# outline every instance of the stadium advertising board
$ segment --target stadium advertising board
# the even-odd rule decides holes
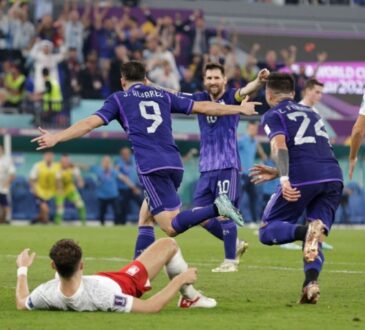
[[[354,95],[362,95],[365,90],[365,62],[325,62],[320,66],[316,75],[316,78],[324,84],[324,93],[331,94]],[[303,65],[305,66],[305,71],[307,76],[312,76],[318,64],[314,62],[301,62],[293,65],[292,70],[297,73],[299,72],[299,68]]]

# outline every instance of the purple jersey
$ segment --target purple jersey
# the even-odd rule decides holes
[[[240,117],[240,115],[231,115],[219,117],[213,116],[198,115],[198,119],[200,130],[200,161],[199,166],[200,172],[204,172],[232,168],[240,169],[240,163],[237,144],[237,129]],[[231,105],[240,104],[235,97],[236,89],[227,89],[221,98],[217,102]],[[211,101],[211,97],[207,91],[190,94],[182,94],[197,101]]]
[[[190,114],[194,103],[191,99],[185,98],[141,84],[135,84],[126,92],[117,92],[108,97],[101,108],[95,114],[102,118],[105,124],[115,119],[117,120],[126,132],[134,150],[138,172],[142,174],[146,174],[162,169],[176,169],[183,170],[183,167],[179,151],[173,139],[171,121],[171,113],[179,113]]]
[[[306,184],[333,181],[343,181],[342,172],[338,163],[333,153],[324,124],[320,116],[310,108],[299,104],[291,100],[285,100],[269,110],[262,118],[262,124],[270,140],[275,136],[281,134],[285,135],[289,154],[289,176],[292,184]]]

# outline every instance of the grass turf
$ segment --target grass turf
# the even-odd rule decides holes
[[[365,273],[364,242],[365,232],[361,230],[333,230],[328,241],[336,248],[332,251],[326,251],[326,263],[320,279],[321,299],[317,305],[296,305],[303,278],[300,251],[289,251],[274,247],[262,246],[251,230],[240,230],[239,236],[246,239],[250,245],[248,252],[243,256],[239,272],[222,274],[211,272],[211,268],[219,264],[223,257],[222,243],[199,228],[191,230],[177,238],[186,260],[192,265],[199,267],[199,278],[196,287],[218,300],[218,307],[212,310],[180,310],[175,307],[177,299],[158,315],[119,314],[114,313],[30,312],[20,312],[15,309],[15,291],[16,275],[15,257],[23,248],[28,247],[37,252],[38,256],[28,273],[30,289],[54,276],[47,254],[52,243],[61,238],[73,238],[82,245],[86,261],[85,274],[91,274],[98,271],[116,270],[131,259],[137,229],[133,227],[118,228],[33,226],[29,227],[11,227],[1,226],[0,231],[0,329],[109,329],[113,328],[136,329],[304,329],[365,329]],[[153,283],[153,294],[168,281],[163,273]],[[156,230],[162,238],[161,231]]]

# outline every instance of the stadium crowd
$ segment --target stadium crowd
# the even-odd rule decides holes
[[[203,89],[202,69],[207,62],[216,62],[224,64],[229,87],[239,87],[254,79],[260,68],[267,68],[272,72],[288,67],[296,61],[297,50],[294,45],[280,51],[280,58],[275,50],[265,49],[259,44],[244,46],[238,44],[238,34],[225,31],[224,22],[215,28],[207,28],[202,11],[181,12],[177,11],[166,14],[148,8],[112,7],[110,2],[85,1],[83,7],[78,7],[76,1],[65,1],[62,12],[56,12],[51,1],[35,1],[33,14],[27,1],[17,0],[9,3],[0,1],[0,55],[2,62],[0,69],[0,108],[17,110],[34,114],[34,125],[49,124],[66,125],[70,109],[82,99],[103,99],[121,88],[119,69],[122,64],[131,60],[142,60],[146,65],[149,75],[149,79],[161,86],[184,92],[192,93]],[[300,92],[307,77],[302,69],[295,77],[297,81],[297,101],[301,98]],[[318,63],[324,62],[328,56],[324,51],[317,55]]]

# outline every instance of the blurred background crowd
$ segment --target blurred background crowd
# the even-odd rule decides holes
[[[56,150],[56,157],[51,153],[44,154],[44,160],[29,147],[29,136],[34,136],[35,132],[22,130],[41,126],[55,128],[63,127],[97,110],[107,96],[120,89],[120,64],[133,60],[143,61],[148,69],[148,78],[159,85],[182,92],[191,93],[204,90],[202,73],[205,63],[216,62],[224,65],[229,87],[238,88],[253,80],[260,69],[291,72],[296,80],[296,100],[301,101],[307,80],[316,77],[318,72],[330,61],[360,61],[361,51],[348,52],[336,43],[337,33],[323,31],[320,22],[307,25],[316,27],[316,41],[297,30],[297,36],[285,28],[294,22],[281,23],[277,18],[279,29],[273,25],[271,38],[269,22],[264,38],[261,34],[260,17],[256,19],[255,34],[250,35],[245,28],[235,28],[236,17],[221,16],[216,19],[212,13],[208,24],[204,11],[200,9],[152,8],[139,1],[106,1],[0,0],[0,143],[9,148],[7,156],[0,147],[0,195],[11,194],[12,205],[3,207],[0,215],[3,223],[11,219],[29,219],[47,223],[52,220],[59,224],[63,219],[97,219],[103,224],[107,218],[117,224],[137,221],[139,205],[143,197],[134,168],[133,155],[119,132],[120,128],[110,128],[115,132],[103,131],[97,136],[99,147],[89,146],[86,138],[79,146]],[[255,187],[248,178],[247,171],[256,161],[272,164],[265,139],[257,122],[245,122],[240,129],[239,150],[243,167],[241,208],[246,221],[258,223],[264,206],[275,188],[276,181]],[[335,152],[340,154],[340,163],[346,173],[347,149],[343,151],[358,108],[353,105],[364,90],[365,82],[358,82],[358,91],[348,84],[344,93],[338,88],[339,99],[326,95],[325,104],[318,105],[317,109],[325,120],[332,142],[336,143]],[[198,175],[197,162],[199,136],[192,120],[178,121],[178,143],[184,155],[186,174],[180,191],[184,205],[189,207]],[[355,174],[356,182],[349,183],[336,219],[341,223],[365,223],[364,162],[360,159],[360,171]],[[251,1],[259,6],[286,5],[289,11],[300,5],[322,8],[330,5],[363,6],[364,0],[287,0]],[[54,164],[54,171],[42,177],[42,164]],[[267,108],[263,90],[257,97],[263,104],[258,112],[263,113]],[[362,40],[356,40],[350,46],[361,47]],[[351,92],[356,100],[350,105],[343,102],[351,100]],[[11,138],[13,142],[12,162],[10,156]],[[244,17],[249,24],[254,24],[250,17]],[[344,32],[339,37],[350,39]],[[324,92],[333,85],[325,85]],[[11,136],[5,144],[5,135]],[[227,7],[234,2],[228,0]],[[311,62],[310,70],[305,66]],[[116,157],[120,147],[120,156]]]

